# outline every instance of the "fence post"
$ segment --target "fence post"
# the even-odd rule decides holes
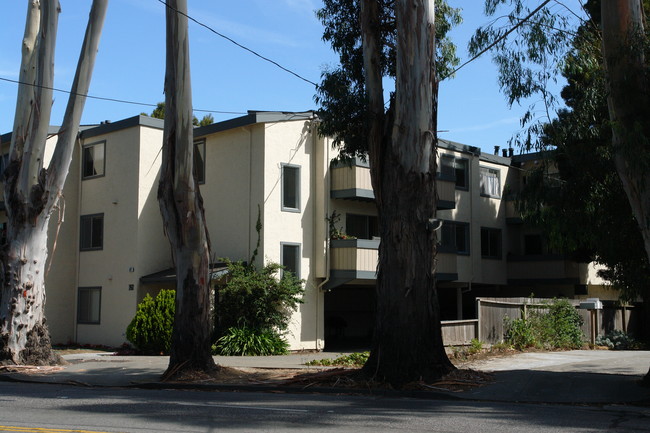
[[[480,298],[476,298],[477,314],[477,327],[476,332],[477,340],[482,341],[481,328],[482,328],[481,317],[481,300]]]

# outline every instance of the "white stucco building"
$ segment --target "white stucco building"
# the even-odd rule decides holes
[[[197,167],[215,262],[220,258],[249,261],[259,239],[255,227],[259,214],[262,224],[258,262],[281,262],[305,281],[305,301],[294,315],[288,338],[292,349],[322,350],[326,342],[367,342],[372,328],[378,240],[376,209],[367,164],[359,160],[340,165],[331,162],[337,154],[329,138],[319,137],[315,113],[251,112],[244,116],[195,129],[195,142],[200,159]],[[50,246],[56,246],[46,284],[47,297],[46,312],[53,343],[77,342],[117,346],[125,342],[125,330],[143,296],[174,285],[170,246],[164,235],[157,197],[163,120],[137,116],[120,121],[82,128],[64,191],[65,207],[51,219]],[[444,320],[472,316],[476,296],[520,295],[583,297],[590,295],[617,298],[595,274],[593,265],[579,264],[548,252],[539,229],[524,226],[516,213],[508,192],[517,191],[529,165],[534,165],[539,155],[502,156],[481,154],[480,149],[440,140],[438,218],[443,220],[437,266],[438,286]],[[335,227],[357,239],[330,239],[329,217],[341,215]],[[7,154],[11,134],[2,135],[2,153]],[[55,234],[58,222],[62,221],[58,238]]]

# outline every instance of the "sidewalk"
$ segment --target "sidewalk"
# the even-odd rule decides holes
[[[579,404],[640,404],[650,407],[650,388],[643,388],[637,384],[650,367],[650,351],[570,351],[561,352],[524,353],[506,357],[473,362],[462,367],[494,373],[495,381],[488,385],[463,392],[435,393],[438,398],[457,398],[486,401]],[[168,357],[130,356],[113,356],[107,353],[79,353],[63,356],[69,363],[60,370],[46,374],[5,373],[0,375],[1,379],[67,384],[80,384],[92,386],[154,386],[167,387],[158,380],[168,365]],[[335,358],[340,353],[313,353],[268,357],[214,357],[219,365],[237,368],[254,367],[258,368],[309,369],[304,363],[314,359]],[[256,390],[268,390],[269,386],[249,386],[245,389]],[[214,389],[221,389],[219,385],[214,385]]]

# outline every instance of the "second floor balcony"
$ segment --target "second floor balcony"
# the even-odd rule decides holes
[[[357,158],[351,161],[334,163],[331,166],[331,198],[365,201],[374,201],[375,197],[371,181],[369,164]],[[436,179],[438,196],[438,204],[437,208],[440,210],[455,209],[455,178],[442,175],[439,173]]]

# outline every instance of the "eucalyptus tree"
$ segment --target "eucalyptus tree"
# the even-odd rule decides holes
[[[62,206],[62,191],[69,169],[85,101],[89,87],[107,6],[107,0],[93,0],[77,68],[62,125],[57,135],[55,151],[46,169],[43,165],[45,148],[49,132],[53,88],[55,47],[60,7],[58,0],[31,0],[28,4],[15,117],[9,155],[9,163],[4,175],[4,194],[7,217],[7,240],[0,255],[2,285],[0,295],[0,362],[19,364],[53,364],[60,360],[52,350],[44,313],[45,299],[45,265],[48,255],[48,227],[51,215],[58,206]]]
[[[211,322],[209,314],[209,275],[210,245],[202,199],[194,169],[193,119],[189,54],[187,0],[166,0],[166,58],[164,124],[161,171],[158,192],[158,196],[165,232],[171,244],[172,255],[176,270],[176,306],[169,365],[163,377],[170,378],[191,371],[210,372],[216,368],[211,352]]]
[[[433,0],[326,0],[318,15],[325,27],[324,37],[339,54],[341,64],[337,69],[325,72],[316,100],[322,106],[320,132],[334,137],[343,157],[356,155],[369,158],[371,178],[377,204],[381,239],[378,262],[376,321],[370,357],[364,368],[366,374],[399,386],[409,381],[437,379],[454,368],[444,351],[435,278],[436,224],[437,89],[440,76],[449,72],[449,63],[437,61],[443,58],[455,60],[453,48],[443,37],[451,24],[460,21],[458,13],[441,1],[437,11]],[[389,100],[385,99],[383,81],[386,76],[395,80],[395,88]],[[444,41],[436,48],[436,34]]]
[[[552,101],[547,84],[555,78],[553,67],[561,62],[570,48],[578,24],[587,21],[587,11],[593,13],[599,9],[599,18],[589,24],[598,27],[601,37],[602,56],[600,68],[604,75],[604,89],[607,95],[608,117],[611,134],[610,148],[615,170],[620,180],[643,243],[646,257],[650,260],[650,139],[650,84],[648,80],[648,62],[646,58],[649,36],[645,27],[644,0],[589,0],[582,9],[570,10],[565,2],[546,0],[536,9],[536,15],[522,27],[516,44],[509,44],[506,39],[498,41],[501,30],[494,26],[477,31],[471,47],[475,52],[495,46],[495,60],[499,66],[501,84],[511,103],[532,95],[542,95],[545,102]],[[493,16],[500,5],[510,5],[511,11],[507,16],[510,23],[522,21],[520,17],[530,10],[525,0],[485,0],[486,13]],[[534,136],[543,132],[544,122],[536,121],[532,110],[521,122],[533,121],[522,143],[529,147],[535,143]],[[645,380],[650,382],[650,370]],[[545,106],[550,111],[550,103]]]

